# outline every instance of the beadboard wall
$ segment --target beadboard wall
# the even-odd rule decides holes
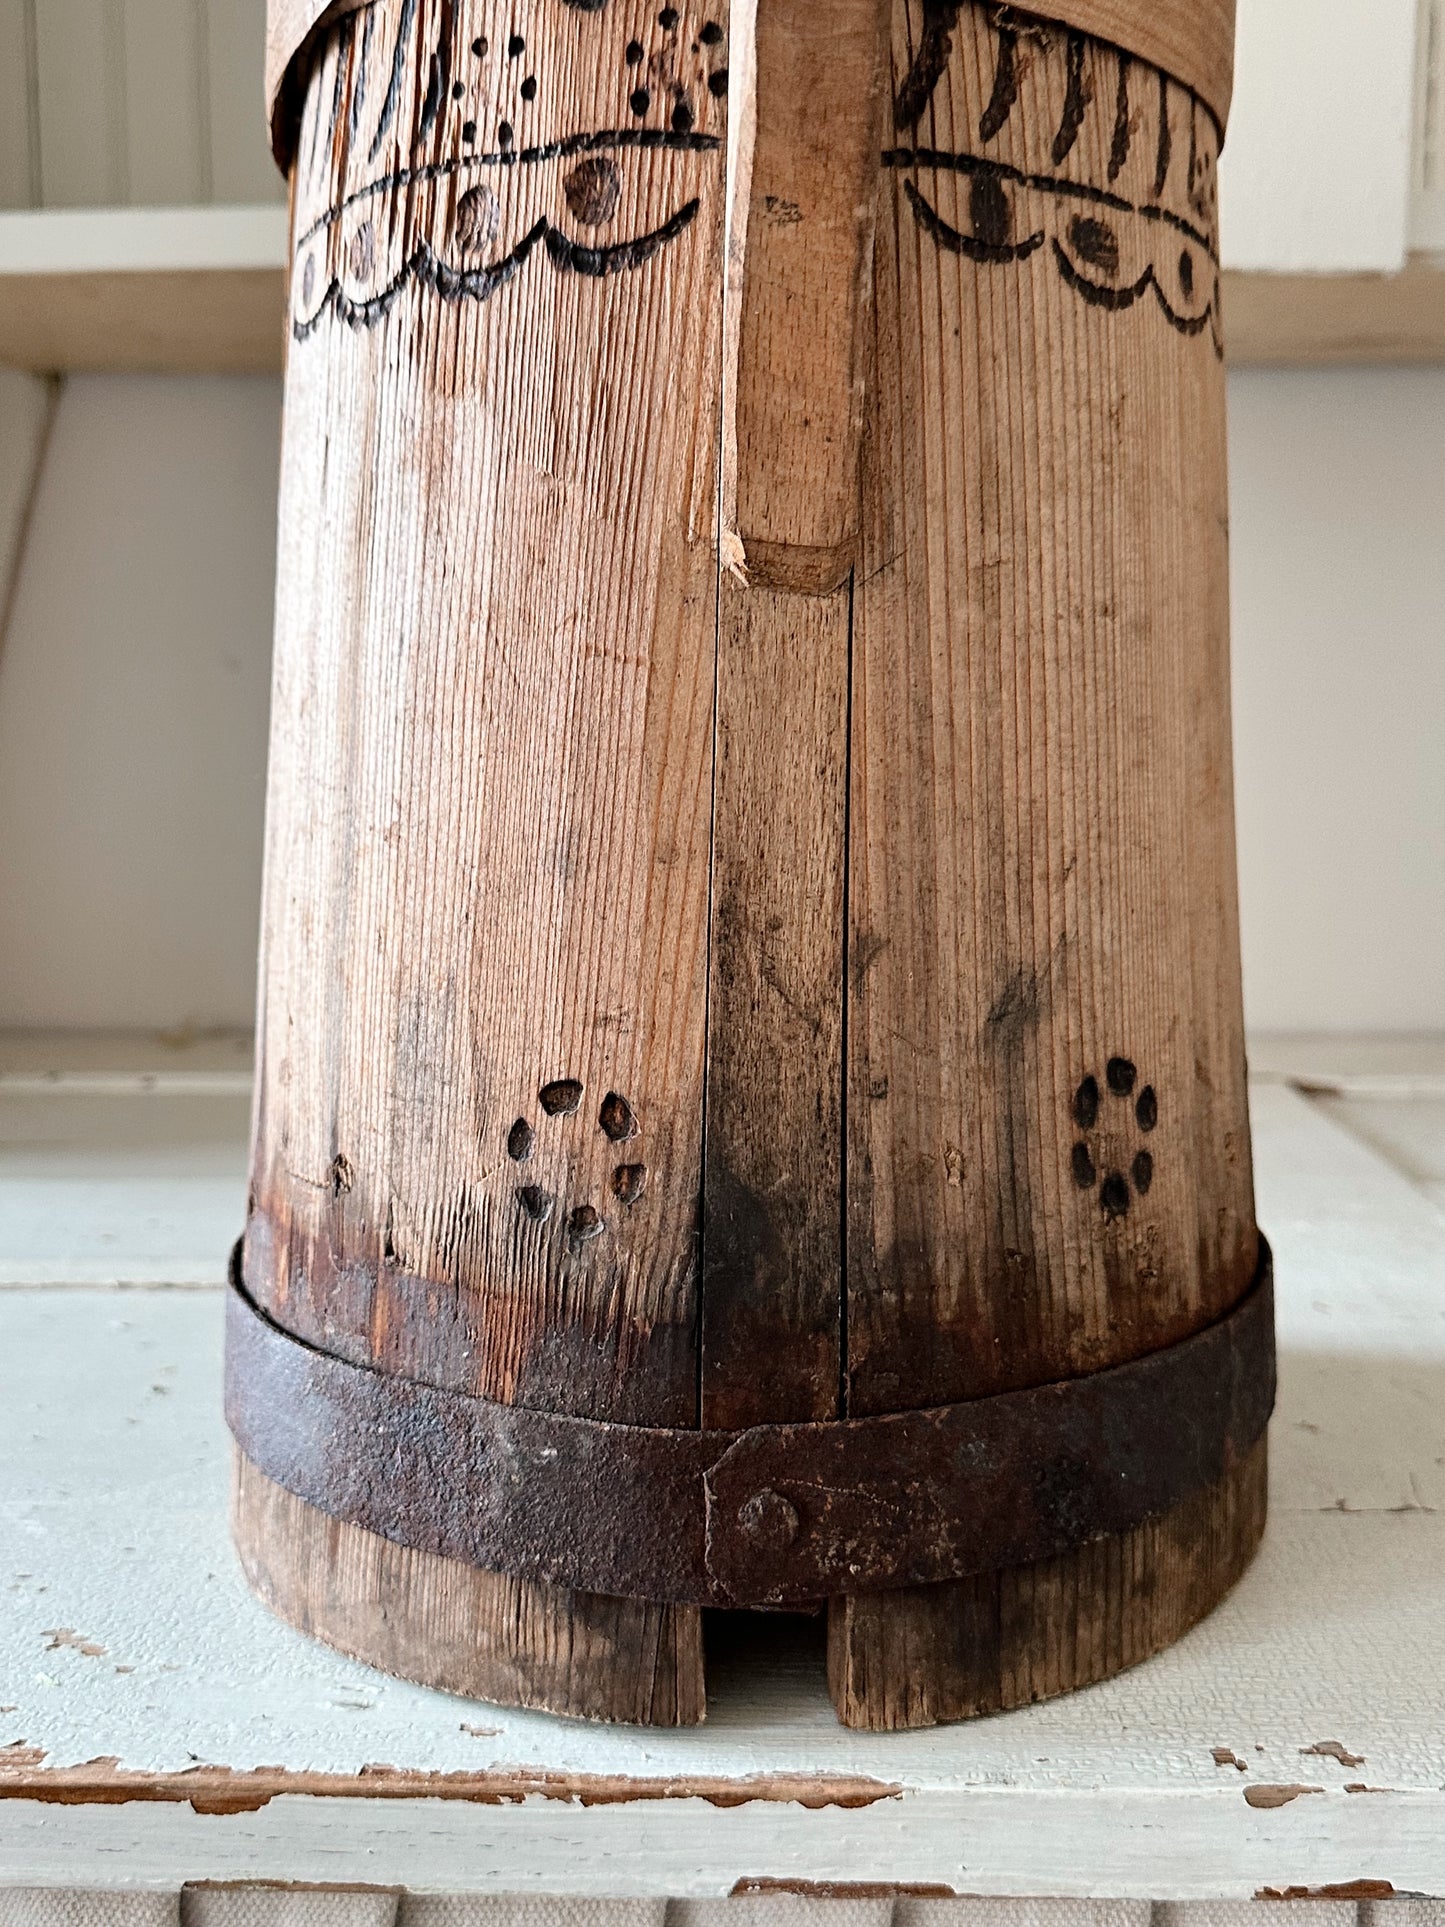
[[[265,11],[261,0],[0,0],[0,208],[274,202],[283,196],[260,130]]]
[[[263,792],[280,390],[262,379],[73,377],[56,408],[0,664],[0,1025],[202,1027],[250,1021]],[[1247,1011],[1254,1029],[1445,1029],[1445,368],[1242,372],[1231,376],[1236,741]]]

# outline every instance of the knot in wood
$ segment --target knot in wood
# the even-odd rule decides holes
[[[780,1552],[790,1546],[797,1537],[801,1522],[795,1507],[782,1495],[771,1489],[765,1489],[748,1498],[739,1509],[738,1518],[741,1531],[751,1544],[760,1550]]]

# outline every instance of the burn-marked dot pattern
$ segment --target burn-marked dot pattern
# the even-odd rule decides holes
[[[1102,1086],[1094,1072],[1085,1075],[1074,1090],[1069,1107],[1071,1119],[1080,1134],[1070,1149],[1070,1167],[1073,1184],[1081,1192],[1095,1193],[1106,1224],[1125,1218],[1135,1200],[1148,1194],[1155,1177],[1155,1155],[1146,1147],[1129,1145],[1131,1133],[1151,1134],[1159,1123],[1159,1099],[1152,1083],[1138,1088],[1138,1068],[1132,1060],[1119,1054],[1107,1059]]]
[[[538,1100],[544,1112],[550,1117],[574,1115],[580,1107],[585,1088],[579,1080],[564,1078],[546,1082],[538,1092]]]
[[[603,1238],[609,1228],[608,1220],[594,1202],[561,1205],[561,1222],[567,1248],[575,1255]],[[641,1125],[629,1100],[621,1093],[610,1089],[600,1101],[596,1126],[609,1145],[620,1146],[641,1136]],[[562,1121],[578,1116],[586,1089],[581,1079],[562,1076],[542,1084],[537,1101],[545,1118]],[[646,1194],[649,1173],[644,1162],[617,1163],[607,1184],[612,1200],[627,1211],[636,1206]],[[519,1215],[532,1225],[546,1225],[558,1210],[559,1199],[538,1183],[521,1186],[515,1193]],[[515,1164],[529,1163],[539,1154],[540,1142],[537,1126],[526,1115],[519,1115],[507,1130],[506,1153]]]

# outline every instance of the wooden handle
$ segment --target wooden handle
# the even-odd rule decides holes
[[[746,0],[733,12],[732,55],[735,80],[729,136],[728,268],[723,445],[723,561],[742,579],[771,587],[829,594],[845,581],[853,563],[859,529],[859,456],[863,409],[863,343],[872,272],[889,7],[878,0]]]

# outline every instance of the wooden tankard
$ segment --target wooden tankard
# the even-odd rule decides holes
[[[618,1719],[681,1724],[704,1715],[704,1608],[827,1609],[830,1690],[847,1723],[902,1727],[1012,1706],[1104,1677],[1178,1637],[1232,1585],[1260,1538],[1273,1360],[1268,1256],[1254,1225],[1240,999],[1229,744],[1224,411],[1215,185],[1233,42],[1227,0],[1051,0],[1043,16],[962,0],[520,0],[272,0],[272,131],[292,186],[292,260],[254,1171],[229,1311],[228,1412],[237,1440],[236,1534],[252,1583],[294,1623],[393,1672],[483,1698]]]

